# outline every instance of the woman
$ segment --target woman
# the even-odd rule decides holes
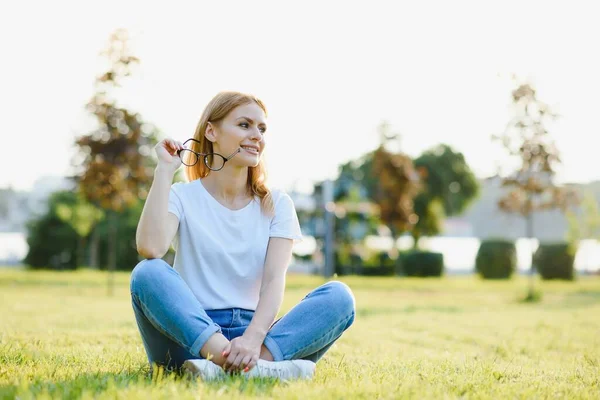
[[[155,148],[158,160],[153,182],[137,228],[136,241],[139,254],[146,259],[136,266],[131,275],[132,304],[149,362],[172,368],[183,367],[187,372],[205,379],[215,379],[232,372],[252,377],[310,378],[314,375],[316,362],[353,322],[355,313],[354,298],[349,288],[341,282],[329,282],[314,290],[284,316],[274,323],[283,299],[286,269],[291,259],[293,243],[302,237],[293,202],[285,192],[269,190],[265,184],[265,168],[261,158],[265,145],[267,109],[260,100],[252,96],[235,92],[222,92],[212,99],[201,116],[190,149],[171,139],[162,140]],[[172,184],[173,176],[184,161],[188,182]],[[166,253],[172,241],[176,252],[173,269],[161,259]]]

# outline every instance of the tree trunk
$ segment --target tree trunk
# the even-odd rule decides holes
[[[415,233],[413,230],[412,234],[413,240],[413,250],[418,250],[419,246],[418,247],[421,236],[419,233]]]
[[[76,257],[76,268],[82,267],[84,262],[84,253],[86,240],[84,237],[78,236],[77,244]]]
[[[99,269],[98,253],[99,244],[99,240],[98,229],[96,226],[92,232],[90,244],[89,265],[92,269]]]
[[[109,211],[109,232],[108,245],[109,249],[108,262],[108,295],[111,296],[114,294],[114,271],[116,270],[117,252],[117,245],[118,223],[118,215],[113,211]]]
[[[403,275],[403,269],[401,255],[397,247],[397,242],[399,238],[399,235],[393,225],[387,225],[390,230],[392,238],[392,255],[396,255],[396,261],[394,271],[394,275],[398,276]]]
[[[534,260],[534,254],[535,252],[533,246],[534,233],[533,220],[533,213],[531,209],[526,218],[526,232],[528,238],[530,242],[531,258],[531,264],[529,278],[529,282],[528,299],[532,300],[534,297],[534,279],[536,270]]]

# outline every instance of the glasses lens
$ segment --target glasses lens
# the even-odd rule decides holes
[[[218,154],[209,154],[204,157],[204,162],[206,166],[210,169],[214,171],[217,171],[223,168],[225,162],[225,158]]]
[[[192,151],[187,149],[184,149],[180,151],[179,155],[181,159],[183,164],[187,166],[192,166],[196,164],[198,160],[198,156]]]

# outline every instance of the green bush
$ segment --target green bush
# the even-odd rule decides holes
[[[576,247],[567,243],[555,243],[553,244],[540,244],[534,256],[534,263],[542,278],[546,280],[553,279],[574,280],[574,263]]]
[[[516,269],[517,261],[517,256],[515,244],[513,242],[504,240],[486,240],[481,242],[476,258],[476,271],[485,279],[509,279]]]
[[[414,250],[403,254],[402,259],[402,268],[406,276],[423,277],[438,277],[443,274],[444,266],[444,261],[442,253],[429,252],[425,251]]]
[[[396,260],[390,257],[387,252],[381,252],[374,255],[368,259],[364,261],[359,271],[360,275],[371,276],[392,276],[395,272]]]
[[[93,241],[91,236],[81,241],[74,229],[58,217],[57,208],[59,204],[73,205],[77,200],[76,193],[71,191],[59,191],[52,194],[48,200],[48,211],[44,215],[32,220],[28,223],[27,241],[29,246],[28,254],[23,261],[32,268],[40,269],[47,268],[58,270],[75,269],[80,266],[77,262],[78,250],[83,256],[81,262],[85,265],[89,260]],[[119,213],[116,219],[117,243],[116,241],[117,270],[132,270],[141,259],[137,252],[135,238],[137,224],[144,204],[140,201]],[[97,246],[98,262],[101,269],[106,269],[109,261],[109,238],[110,232],[108,219],[103,219],[94,228],[98,237]],[[171,250],[165,259],[173,259]]]
[[[75,196],[72,192],[66,191],[60,191],[51,195],[48,202],[48,211],[43,215],[29,221],[27,225],[27,241],[29,250],[23,262],[30,267],[36,269],[48,268],[58,270],[72,270],[77,268],[76,260],[78,236],[74,229],[60,219],[57,214],[56,209],[58,203],[70,203],[74,202]]]
[[[360,269],[359,273],[363,276],[393,276],[395,272],[394,266],[380,265],[382,266],[366,266]]]
[[[335,254],[336,258],[335,273],[341,276],[354,274],[368,276],[391,276],[395,274],[396,260],[391,258],[387,252],[382,252],[373,254],[366,258],[361,257],[359,254],[352,253],[343,249],[338,249]]]

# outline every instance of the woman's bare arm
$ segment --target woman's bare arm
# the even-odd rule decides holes
[[[153,182],[144,206],[136,231],[136,244],[138,253],[145,258],[162,258],[168,250],[171,242],[177,231],[179,220],[174,214],[168,212],[168,205],[170,189],[174,175],[181,163],[176,151],[183,148],[182,144],[173,140],[165,139],[156,145],[155,149],[158,157],[158,164],[155,171]]]

